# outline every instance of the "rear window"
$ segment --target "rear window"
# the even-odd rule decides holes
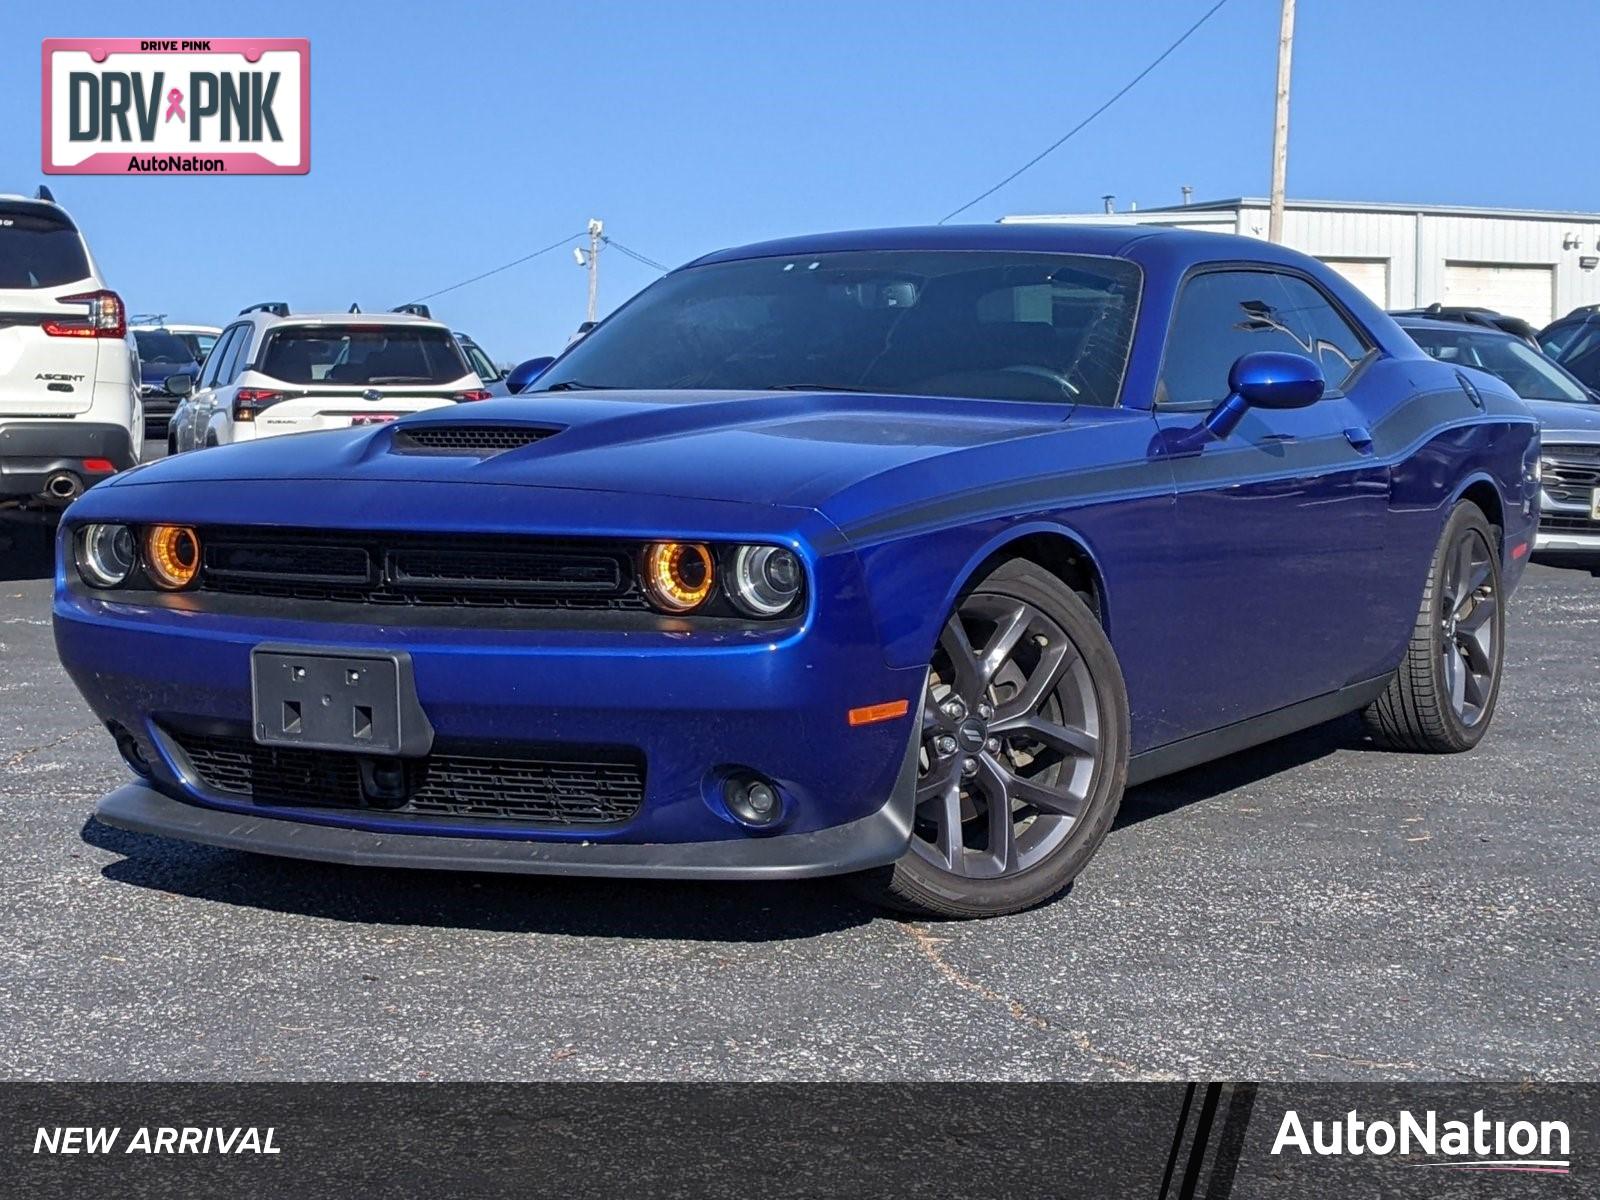
[[[458,380],[469,372],[453,337],[444,329],[397,326],[318,325],[280,328],[271,335],[257,369],[279,381],[302,384],[363,385],[443,384]]]
[[[135,331],[135,337],[140,358],[143,362],[181,365],[194,364],[197,360],[189,346],[177,336],[165,331]]]
[[[84,280],[91,274],[80,235],[71,223],[55,215],[0,207],[0,288],[17,289],[47,288]]]

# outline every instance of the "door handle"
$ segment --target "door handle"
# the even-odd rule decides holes
[[[1344,435],[1351,446],[1361,454],[1371,454],[1373,450],[1373,439],[1370,431],[1363,427],[1351,427],[1344,430]]]

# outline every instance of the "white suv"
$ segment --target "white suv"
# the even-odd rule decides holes
[[[287,304],[270,303],[250,306],[224,330],[206,360],[193,393],[180,404],[170,423],[169,449],[176,452],[283,434],[386,422],[404,414],[490,396],[446,325],[406,313],[314,315],[290,315]]]
[[[144,434],[136,350],[128,334],[124,304],[117,294],[106,289],[80,231],[43,187],[37,199],[0,194],[0,509],[34,511],[50,516],[95,482],[138,463]]]

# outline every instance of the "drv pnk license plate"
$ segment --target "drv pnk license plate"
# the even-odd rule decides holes
[[[430,750],[434,734],[417,698],[410,656],[404,652],[341,654],[320,649],[267,645],[253,649],[251,659],[254,739],[262,745],[345,751],[377,756],[421,757]]]

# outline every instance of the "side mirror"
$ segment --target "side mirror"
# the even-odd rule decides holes
[[[164,391],[169,395],[180,398],[189,395],[193,390],[195,379],[193,375],[186,373],[175,373],[167,375],[163,384]]]
[[[524,361],[512,369],[506,377],[506,387],[512,395],[519,394],[528,388],[555,360],[553,356],[543,356]]]
[[[1321,399],[1326,386],[1324,375],[1318,363],[1308,357],[1294,353],[1261,351],[1243,355],[1233,364],[1229,374],[1229,396],[1206,416],[1203,426],[1214,438],[1225,438],[1232,432],[1249,408],[1292,409],[1307,407]]]

